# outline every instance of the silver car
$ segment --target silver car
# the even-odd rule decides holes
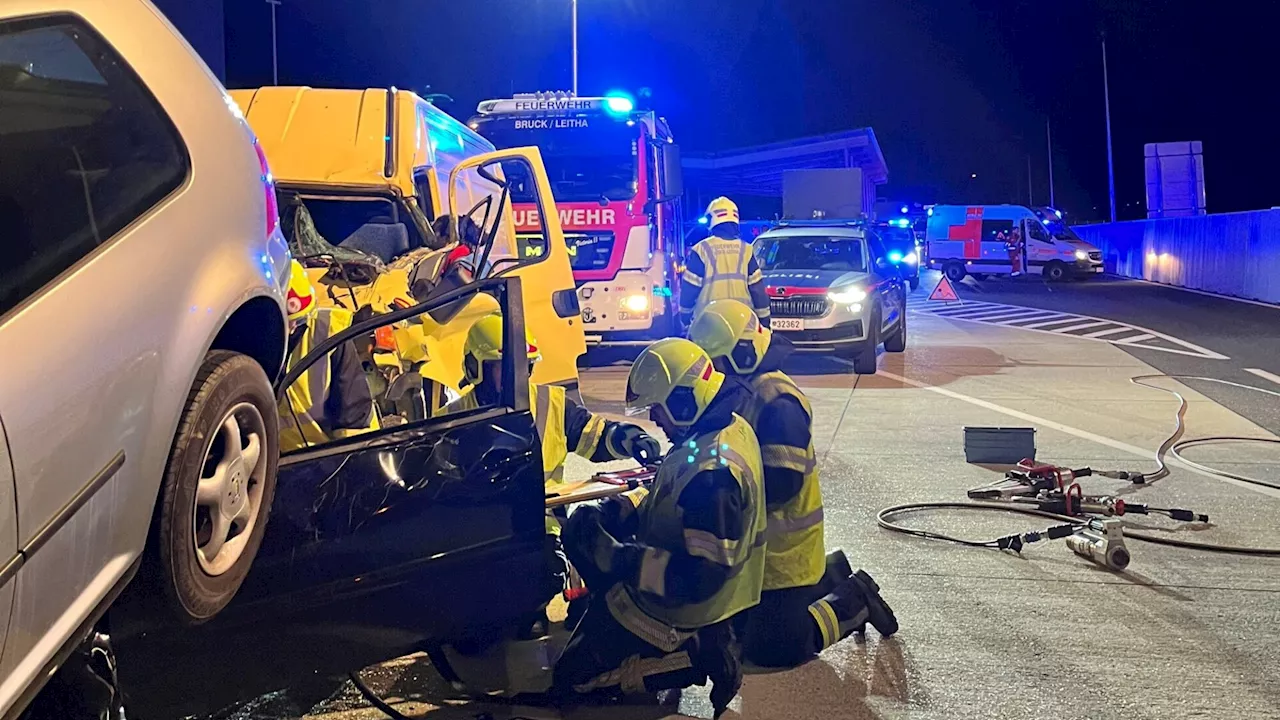
[[[120,591],[129,592],[191,624],[209,619],[235,595],[261,540],[274,487],[277,446],[276,406],[271,387],[284,359],[288,253],[278,225],[271,175],[250,131],[214,76],[156,9],[144,0],[0,0],[0,379],[0,715],[11,717],[32,699],[53,669],[74,652]]]
[[[752,245],[762,269],[770,298],[772,331],[790,339],[799,350],[832,352],[848,359],[857,374],[875,374],[878,347],[883,344],[887,352],[904,352],[907,343],[906,280],[888,257],[881,239],[861,221],[808,221],[783,223],[759,236]]]

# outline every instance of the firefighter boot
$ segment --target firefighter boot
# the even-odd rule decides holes
[[[878,585],[865,570],[859,570],[833,592],[820,601],[828,604],[834,612],[839,624],[839,636],[843,638],[852,632],[865,633],[865,626],[869,621],[883,637],[889,637],[898,631],[898,623],[892,610],[880,595]]]
[[[845,580],[853,575],[851,566],[843,550],[837,549],[826,555],[826,563],[825,576],[834,579],[836,583],[841,583]]]
[[[741,688],[743,677],[740,655],[742,650],[735,636],[731,621],[723,621],[699,631],[698,665],[712,683],[710,698],[713,704],[714,718],[720,717]]]

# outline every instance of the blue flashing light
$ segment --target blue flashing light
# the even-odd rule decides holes
[[[934,209],[930,207],[927,211],[927,216],[932,217],[934,213]]]
[[[888,252],[888,257],[889,261],[896,264],[901,262],[903,259],[903,254],[899,251],[894,251]]]
[[[909,208],[907,205],[903,205],[902,207],[901,205],[900,211],[902,214],[906,214],[909,212]]]
[[[1059,210],[1054,209],[1054,212],[1058,219],[1062,219],[1063,215],[1063,213]]]
[[[700,216],[698,219],[698,224],[703,225],[707,225],[709,221],[707,217],[705,216]]]
[[[892,224],[898,227],[906,228],[910,226],[910,221],[905,218],[899,218],[894,220]]]
[[[633,99],[628,96],[621,94],[611,94],[605,97],[605,106],[607,111],[614,114],[621,115],[631,113],[635,108],[635,103]]]

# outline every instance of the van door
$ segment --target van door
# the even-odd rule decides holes
[[[540,383],[577,384],[577,358],[587,350],[570,258],[545,168],[537,148],[512,149],[478,155],[461,161],[449,175],[449,206],[451,214],[471,217],[481,229],[481,242],[472,261],[479,278],[516,276],[522,279],[525,324],[541,350],[543,360],[535,367],[533,380]],[[511,205],[514,192],[520,202],[532,202],[537,209],[529,210],[518,239]]]

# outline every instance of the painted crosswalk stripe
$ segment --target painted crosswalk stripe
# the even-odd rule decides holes
[[[1267,371],[1255,368],[1247,368],[1244,370],[1256,376],[1270,381],[1275,383],[1280,384],[1280,376]]]
[[[1093,321],[1089,322],[1081,323],[1061,328],[1056,328],[1053,332],[1068,334],[1078,330],[1101,326],[1109,324],[1109,321]]]
[[[1092,338],[1104,337],[1120,333],[1133,332],[1133,329],[1127,326],[1120,326],[1103,330],[1085,334],[1085,337]]]
[[[1138,325],[1086,315],[989,302],[967,302],[962,306],[932,302],[912,303],[913,311],[948,320],[979,323],[1040,333],[1060,335],[1097,342],[1104,342],[1128,348],[1136,348],[1215,360],[1227,360],[1227,356],[1178,338]],[[1280,382],[1279,376],[1259,371],[1253,374]]]

